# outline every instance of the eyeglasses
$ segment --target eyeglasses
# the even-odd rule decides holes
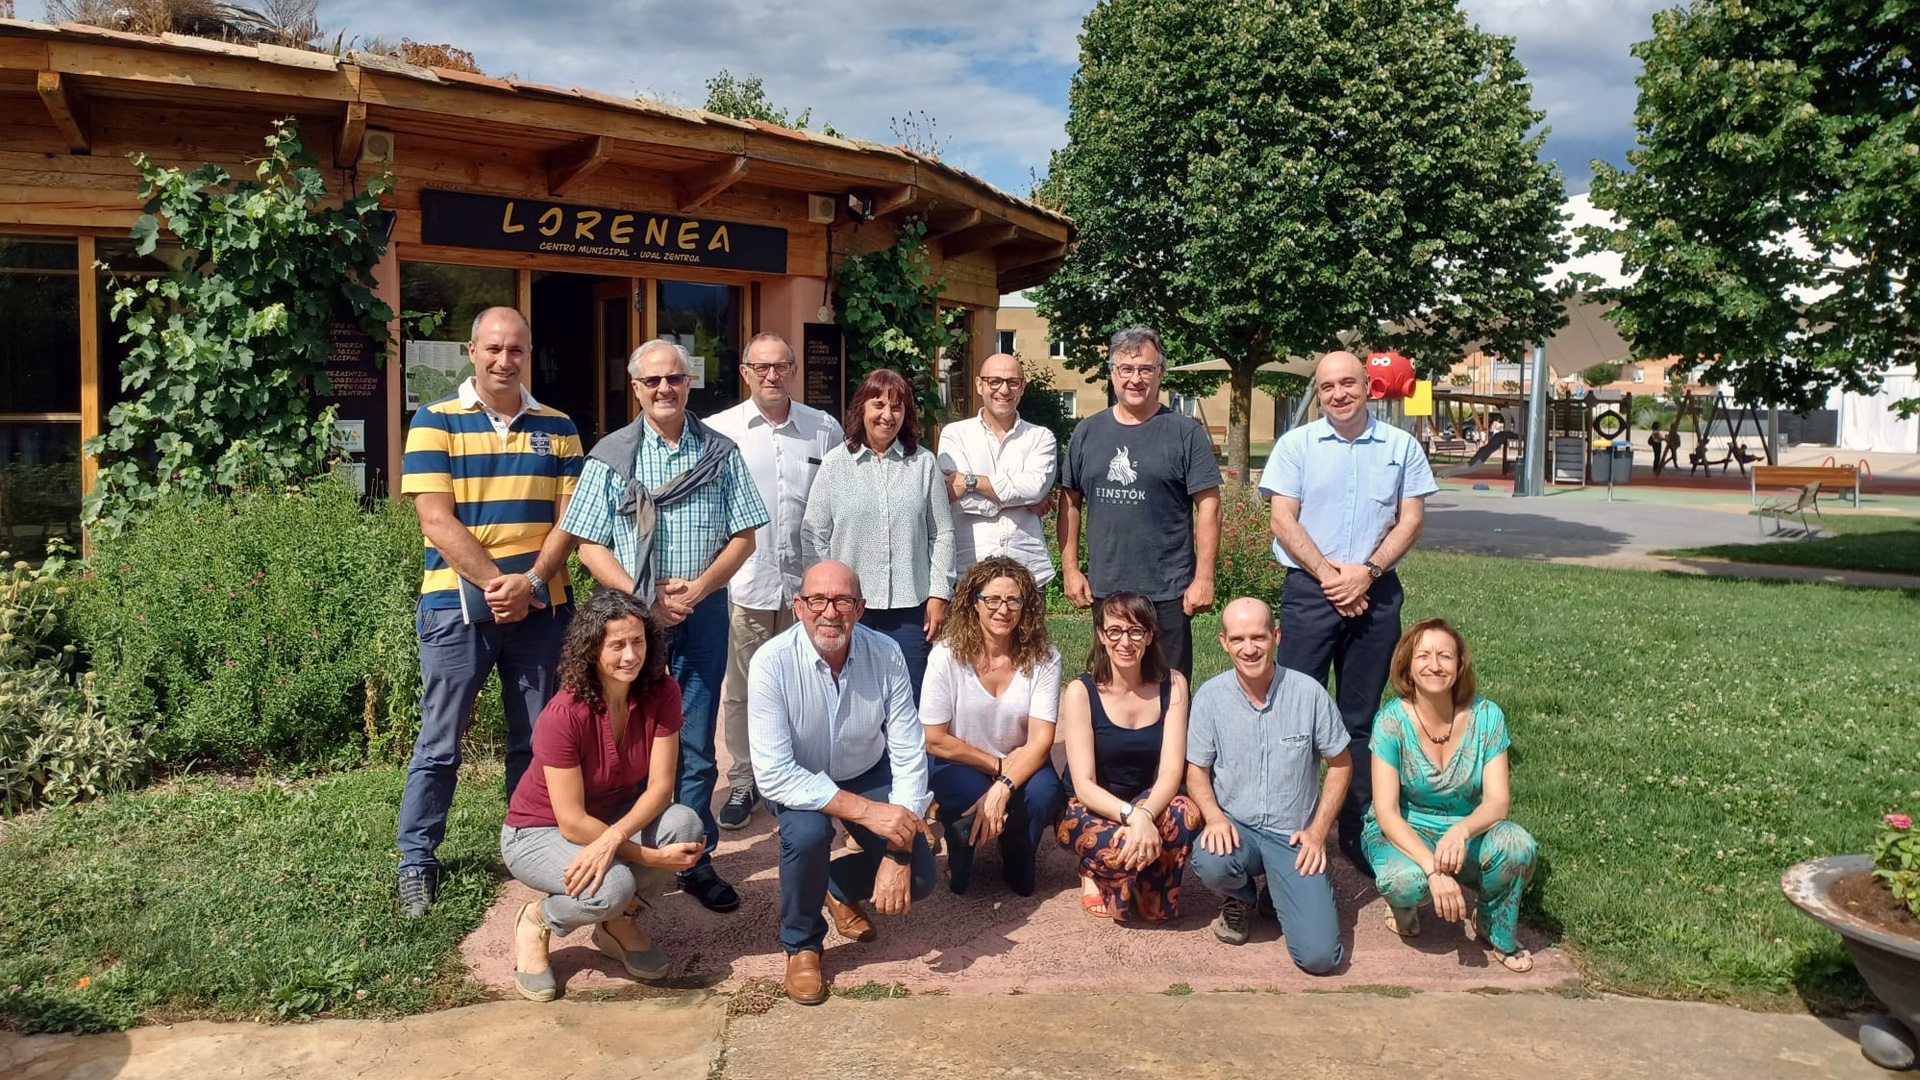
[[[1117,378],[1124,379],[1153,375],[1160,371],[1160,365],[1116,365],[1111,368],[1112,372]]]
[[[636,376],[634,380],[649,389],[657,388],[663,380],[670,386],[678,388],[684,386],[689,380],[689,376],[684,373],[673,373],[675,374],[659,375]]]
[[[1011,596],[990,596],[982,594],[975,594],[975,600],[986,605],[990,610],[997,611],[1007,608],[1017,611],[1023,610],[1025,603],[1024,597]]]
[[[849,612],[861,602],[861,598],[852,596],[802,595],[797,598],[813,613],[823,613],[830,606],[841,612]]]
[[[1123,639],[1135,644],[1143,643],[1149,635],[1149,630],[1139,626],[1120,627],[1116,626],[1100,627],[1100,634],[1107,642],[1116,644]]]
[[[979,381],[986,385],[990,390],[1017,389],[1023,385],[1024,380],[1019,377],[980,377]]]
[[[785,362],[761,363],[748,363],[743,365],[756,376],[763,378],[771,374],[786,374],[793,370],[794,364],[790,361]]]

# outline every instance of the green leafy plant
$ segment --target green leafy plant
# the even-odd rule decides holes
[[[1246,595],[1262,599],[1277,609],[1285,576],[1284,568],[1276,561],[1271,549],[1270,508],[1268,497],[1249,484],[1231,483],[1222,488],[1222,531],[1215,578],[1217,605],[1222,607],[1232,599]]]
[[[1581,378],[1587,385],[1596,387],[1606,385],[1619,380],[1622,372],[1620,365],[1613,363],[1598,363],[1588,367],[1581,372]]]
[[[1905,814],[1891,813],[1883,816],[1883,823],[1874,840],[1871,853],[1875,865],[1874,876],[1885,882],[1895,898],[1903,902],[1916,919],[1920,919],[1920,832],[1914,831],[1912,818]]]
[[[63,804],[134,786],[148,762],[145,748],[130,726],[110,723],[99,710],[89,675],[76,682],[70,671],[78,649],[62,639],[60,612],[70,595],[64,544],[55,540],[48,557],[38,568],[21,561],[0,572],[0,812],[11,814],[45,803]],[[0,551],[0,564],[9,556]]]
[[[835,270],[836,321],[845,335],[849,390],[876,368],[894,368],[909,380],[925,423],[937,419],[942,408],[935,362],[942,349],[958,348],[969,336],[951,316],[943,317],[937,303],[946,279],[933,276],[928,258],[925,221],[914,220],[901,227],[893,245],[866,253],[846,256]]]
[[[238,487],[249,469],[275,484],[323,474],[330,447],[334,413],[312,408],[313,394],[326,391],[323,366],[332,349],[332,323],[344,318],[384,344],[392,309],[375,295],[373,272],[388,244],[378,198],[391,188],[391,178],[379,176],[335,206],[321,170],[290,119],[277,122],[253,180],[235,181],[224,168],[208,163],[190,173],[158,166],[136,152],[147,209],[132,230],[141,255],[156,249],[163,221],[186,255],[177,271],[114,289],[112,311],[131,346],[121,372],[127,399],[111,408],[109,429],[85,445],[100,464],[98,483],[86,502],[85,515],[98,532],[116,532],[169,492],[205,494]]]
[[[114,723],[143,726],[160,761],[177,766],[199,761],[286,767],[328,767],[391,754],[411,740],[420,689],[413,613],[421,568],[420,535],[409,506],[383,500],[368,512],[348,484],[329,478],[304,491],[242,490],[221,498],[199,499],[176,493],[154,504],[138,525],[100,540],[90,576],[75,605],[74,625],[91,655],[102,706]]]

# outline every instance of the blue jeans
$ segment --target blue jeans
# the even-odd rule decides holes
[[[1292,962],[1310,974],[1327,974],[1339,965],[1343,956],[1330,877],[1326,871],[1309,876],[1303,875],[1294,866],[1299,847],[1288,843],[1285,835],[1252,828],[1235,821],[1239,843],[1234,851],[1224,856],[1211,854],[1198,839],[1192,846],[1193,868],[1204,884],[1215,893],[1253,906],[1257,898],[1254,879],[1264,873]]]
[[[900,647],[907,667],[914,703],[918,705],[931,647],[926,638],[924,627],[926,608],[924,603],[913,607],[884,609],[868,608],[859,621],[864,625],[888,637]]]
[[[419,609],[416,623],[422,672],[421,723],[410,762],[396,830],[402,867],[437,867],[436,849],[443,838],[461,761],[461,742],[473,714],[475,699],[496,667],[501,677],[506,723],[506,793],[508,801],[532,759],[531,742],[534,720],[558,687],[557,660],[573,611],[571,605],[561,605],[551,612],[533,611],[520,622],[465,624],[459,609]]]
[[[828,889],[841,900],[863,902],[869,899],[887,841],[852,820],[844,824],[861,849],[831,859],[836,819],[822,811],[796,810],[768,801],[776,820],[780,839],[781,922],[779,936],[784,952],[821,951],[828,923],[822,911]],[[915,902],[930,895],[936,878],[935,860],[923,832],[916,834],[913,844],[910,895]],[[881,803],[888,799],[891,786],[890,766],[884,755],[878,764],[855,778],[838,782],[841,789]]]
[[[1061,780],[1050,764],[1045,764],[1009,796],[1004,827],[998,839],[1004,879],[1010,890],[1021,896],[1032,896],[1036,886],[1036,859],[1042,838],[1050,831],[1064,804]],[[987,792],[996,779],[966,765],[929,757],[929,785],[939,806],[937,818],[949,826],[946,831],[952,892],[964,894],[970,882],[971,857],[970,830],[956,827],[965,812]]]
[[[685,620],[664,630],[664,643],[669,655],[669,669],[682,691],[684,723],[680,733],[680,771],[674,800],[698,814],[705,830],[705,850],[694,870],[708,867],[719,837],[718,823],[711,807],[718,777],[716,754],[717,720],[721,688],[727,667],[729,615],[727,590],[721,588],[702,600]]]

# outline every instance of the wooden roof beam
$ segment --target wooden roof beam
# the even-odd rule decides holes
[[[977,251],[991,249],[1011,242],[1018,238],[1020,230],[1014,225],[993,225],[975,229],[950,237],[942,242],[942,256],[949,259]]]
[[[913,184],[900,187],[880,190],[875,193],[873,214],[876,219],[884,218],[908,208],[918,199],[918,190]]]
[[[977,208],[938,222],[930,222],[928,232],[925,238],[928,241],[940,240],[976,226],[982,222],[984,216],[982,211]]]
[[[569,144],[549,154],[547,162],[548,192],[555,197],[563,196],[568,189],[606,164],[611,158],[610,140],[605,136],[592,136]]]
[[[1063,257],[1029,264],[1013,269],[1000,272],[997,276],[997,287],[1002,294],[1008,294],[1043,284],[1057,271],[1063,262]]]
[[[683,212],[691,212],[703,206],[745,178],[750,170],[750,159],[742,153],[712,164],[685,170],[677,174],[676,181],[679,192],[679,209]]]
[[[1061,260],[1067,254],[1069,245],[1064,242],[1037,249],[1000,255],[996,267],[1002,273],[1033,264]]]
[[[69,146],[71,153],[79,155],[90,155],[90,115],[88,103],[72,82],[56,71],[40,70],[37,77],[38,92],[54,123]]]
[[[346,104],[335,150],[335,165],[340,168],[350,168],[356,165],[359,159],[364,141],[368,108],[364,102],[350,102]]]

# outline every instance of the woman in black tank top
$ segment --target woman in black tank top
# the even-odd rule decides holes
[[[1184,772],[1188,690],[1184,677],[1167,666],[1156,638],[1158,624],[1153,604],[1142,596],[1125,592],[1111,594],[1094,606],[1095,634],[1085,673],[1062,694],[1059,723],[1067,745],[1070,800],[1057,829],[1058,841],[1079,859],[1084,911],[1124,923],[1157,923],[1178,916],[1180,887],[1193,840],[1202,825],[1198,808],[1179,791]]]

